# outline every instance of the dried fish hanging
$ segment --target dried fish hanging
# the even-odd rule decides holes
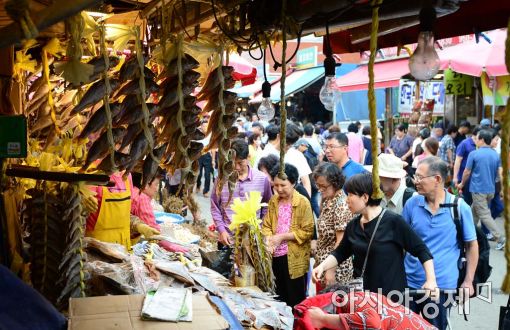
[[[183,39],[181,34],[178,39],[177,69],[178,73],[178,81],[177,85],[178,95],[178,104],[177,123],[180,128],[181,134],[177,141],[177,149],[183,156],[183,165],[181,168],[181,184],[184,190],[183,200],[194,215],[198,210],[198,206],[196,202],[193,198],[193,191],[198,174],[199,168],[198,159],[203,146],[198,142],[191,142],[192,138],[196,141],[199,123],[196,114],[200,111],[195,111],[187,112],[185,106],[183,86],[184,75],[189,73],[184,71],[183,62]],[[194,81],[192,85],[196,83]]]
[[[220,53],[220,66],[210,73],[199,96],[199,100],[203,100],[207,99],[207,105],[204,107],[203,114],[212,111],[211,117],[208,126],[207,134],[211,134],[211,140],[205,151],[211,150],[218,147],[218,176],[216,189],[216,193],[220,195],[226,183],[228,186],[230,199],[225,203],[229,203],[237,180],[237,173],[234,169],[234,162],[235,154],[231,148],[231,141],[237,134],[237,129],[232,127],[235,120],[235,103],[237,98],[236,94],[225,90],[233,87],[234,81],[231,75],[233,71],[233,67],[229,66],[223,66],[223,56],[224,50],[222,46]]]
[[[61,309],[66,309],[69,298],[85,297],[85,281],[86,273],[84,270],[84,264],[86,260],[86,256],[83,243],[85,223],[85,216],[89,214],[82,209],[82,198],[80,192],[79,184],[70,184],[63,188],[61,196],[64,198],[63,224],[67,226],[66,243],[66,247],[63,253],[63,258],[59,266],[60,277],[57,284],[65,283],[63,290],[58,299],[57,302]]]
[[[109,158],[111,166],[112,171],[116,171],[116,166],[114,156],[115,146],[115,142],[113,137],[112,128],[112,114],[110,108],[110,103],[109,96],[112,92],[108,75],[109,61],[109,57],[106,45],[105,34],[105,27],[104,22],[101,22],[100,29],[100,47],[101,53],[103,57],[105,66],[104,67],[103,77],[105,85],[105,93],[103,99],[103,104],[106,116],[106,129],[107,139],[109,147]]]
[[[142,131],[148,142],[148,146],[149,150],[144,161],[142,168],[142,190],[153,179],[156,174],[163,152],[166,148],[166,144],[155,149],[154,137],[152,132],[149,127],[152,121],[144,96],[140,98],[143,115],[141,123]],[[139,76],[140,96],[145,95],[146,86],[145,85],[145,65],[142,52],[140,37],[140,30],[137,25],[135,28],[135,38],[136,56],[139,67]]]
[[[85,274],[83,270],[84,255],[82,247],[83,227],[85,219],[81,207],[81,197],[76,186],[69,186],[65,184],[57,185],[42,181],[37,183],[36,187],[26,191],[30,198],[25,200],[24,216],[28,230],[30,234],[27,240],[30,245],[30,265],[32,285],[51,302],[62,309],[67,308],[68,298],[83,296]]]

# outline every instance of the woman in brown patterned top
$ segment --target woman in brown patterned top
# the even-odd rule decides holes
[[[317,221],[318,233],[317,248],[315,258],[316,265],[320,264],[341,242],[347,223],[354,217],[347,205],[346,196],[342,189],[345,181],[345,178],[341,170],[337,165],[330,163],[323,163],[316,168],[313,174],[317,187],[321,193],[322,197],[321,213]],[[345,284],[352,280],[353,268],[352,259],[350,258],[337,267],[335,273],[335,268],[328,270],[324,275],[320,283],[317,283],[317,292],[325,288],[336,283]]]

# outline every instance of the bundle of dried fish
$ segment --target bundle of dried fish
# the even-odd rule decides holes
[[[237,129],[231,127],[235,120],[234,114],[235,112],[235,102],[237,95],[224,90],[229,88],[233,67],[221,66],[211,72],[204,87],[201,91],[198,99],[209,101],[203,111],[212,111],[207,133],[211,135],[211,139],[206,151],[218,148],[218,176],[216,188],[217,194],[220,194],[227,183],[231,197],[237,180],[237,176],[233,170],[235,154],[230,148],[230,142],[237,133]]]
[[[29,233],[27,241],[30,245],[30,265],[32,285],[51,302],[61,309],[67,309],[68,298],[84,296],[86,274],[83,270],[83,266],[86,255],[83,251],[83,244],[84,216],[81,205],[81,197],[78,185],[58,184],[60,185],[38,182],[35,188],[28,189],[27,194],[32,197],[25,200],[25,210],[27,229]]]
[[[27,241],[30,245],[30,274],[33,287],[48,299],[51,303],[56,304],[59,297],[62,291],[64,283],[57,283],[60,276],[60,266],[64,252],[66,248],[66,241],[68,224],[64,222],[62,214],[64,204],[54,189],[48,189],[45,183],[40,183],[37,187],[26,192],[32,197],[25,201],[25,214],[28,216],[27,227],[29,234]]]
[[[63,211],[63,221],[67,226],[67,230],[66,247],[63,253],[63,258],[59,266],[59,270],[61,274],[60,278],[56,284],[65,284],[64,288],[58,299],[57,303],[64,309],[67,308],[68,301],[71,297],[76,298],[85,296],[85,273],[83,268],[86,256],[83,249],[83,244],[85,221],[85,217],[82,210],[81,203],[81,197],[78,185],[69,185],[61,192],[66,198]]]

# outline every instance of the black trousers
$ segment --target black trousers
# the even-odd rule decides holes
[[[303,301],[306,297],[306,274],[295,279],[291,279],[289,273],[287,255],[279,257],[273,257],[272,263],[272,267],[276,283],[276,292],[279,300],[284,302],[289,306],[293,307]]]
[[[197,179],[197,190],[199,190],[201,185],[201,181],[203,172],[205,172],[204,175],[204,188],[203,192],[204,194],[209,192],[210,188],[211,177],[213,169],[212,166],[212,157],[210,153],[206,153],[199,158],[199,173]]]

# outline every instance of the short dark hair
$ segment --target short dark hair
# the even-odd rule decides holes
[[[369,135],[371,134],[371,130],[370,126],[364,126],[362,130],[362,135]]]
[[[479,132],[483,129],[481,126],[477,125],[478,126],[475,126],[472,132],[473,137],[474,136],[477,136]]]
[[[396,128],[398,130],[402,132],[405,132],[406,128],[407,127],[403,124],[399,124]]]
[[[336,139],[339,143],[339,144],[348,146],[348,138],[346,134],[342,133],[331,133],[333,134],[329,134],[326,138],[326,140]]]
[[[268,137],[268,141],[272,141],[276,140],[277,137],[280,132],[280,127],[277,125],[271,124],[266,127],[266,133]]]
[[[259,122],[253,122],[251,125],[252,129],[253,127],[257,127],[259,128],[263,131],[264,130],[264,126]]]
[[[447,163],[440,158],[435,156],[431,156],[423,159],[420,163],[420,165],[423,164],[428,165],[428,175],[434,175],[439,174],[444,182],[446,182],[448,174],[448,167]]]
[[[293,124],[287,124],[286,129],[286,135],[285,137],[287,145],[292,145],[299,140],[299,139],[303,134],[303,132],[297,125]]]
[[[421,129],[419,133],[420,136],[423,140],[429,137],[430,137],[431,133],[429,128],[425,127],[426,128]]]
[[[295,166],[285,163],[285,167],[284,170],[286,175],[289,182],[294,185],[298,182],[299,176],[298,170]],[[278,175],[280,168],[280,164],[278,163],[274,166],[273,166],[269,173],[273,179],[274,180]]]
[[[262,170],[264,167],[269,174],[270,172],[274,166],[278,164],[279,160],[279,157],[275,155],[271,154],[269,155],[261,158],[258,163],[258,169],[261,170]]]
[[[454,126],[450,126],[447,130],[447,133],[448,135],[453,133],[457,133],[458,131],[458,127],[457,127],[453,125]]]
[[[463,121],[459,124],[459,128],[461,127],[465,127],[469,129],[471,128],[471,125],[469,121],[465,120]]]
[[[358,133],[359,129],[358,130],[358,125],[355,123],[350,123],[348,126],[348,132]]]
[[[381,203],[381,199],[373,199],[372,196],[373,191],[372,178],[372,174],[368,172],[357,174],[349,178],[344,185],[344,189],[348,194],[350,193],[361,197],[365,194],[369,195],[368,196],[367,206],[377,206]]]
[[[341,190],[344,185],[345,181],[345,177],[342,172],[342,171],[336,164],[324,162],[317,166],[313,172],[313,177],[316,181],[318,177],[325,177],[326,181],[330,183],[336,191]]]
[[[248,136],[246,132],[240,132],[234,137],[237,139],[247,140]]]
[[[305,135],[308,136],[312,136],[314,132],[314,126],[310,123],[309,123],[305,125],[303,129]]]
[[[493,133],[491,129],[483,129],[478,132],[478,138],[479,140],[483,140],[486,143],[484,144],[490,145],[493,138]]]
[[[252,134],[248,136],[248,144],[250,145],[254,143],[260,136],[259,134]]]
[[[235,152],[235,157],[242,160],[247,159],[249,154],[249,150],[248,143],[243,139],[236,138],[232,143],[231,147]]]
[[[314,128],[315,135],[316,134],[320,134],[321,132],[321,128],[320,126],[316,124]]]

